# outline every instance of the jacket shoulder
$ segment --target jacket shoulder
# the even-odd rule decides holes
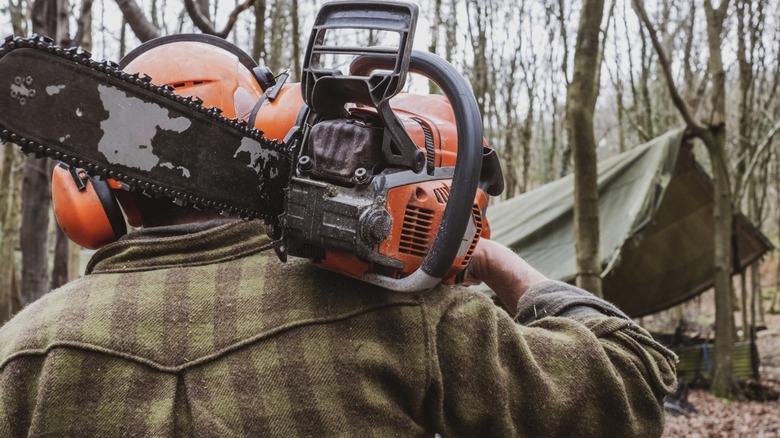
[[[80,318],[79,314],[83,313],[90,296],[90,292],[95,290],[96,276],[86,276],[54,290],[27,306],[0,328],[0,370],[13,358],[22,355],[44,354],[58,341],[70,342],[77,341],[72,332],[76,329],[71,324]]]

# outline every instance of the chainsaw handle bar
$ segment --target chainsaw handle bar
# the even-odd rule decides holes
[[[360,88],[362,104],[372,103],[376,107],[389,100],[403,89],[406,80],[407,68],[411,54],[419,9],[416,4],[407,2],[386,0],[381,2],[373,1],[340,0],[327,3],[322,6],[315,19],[303,62],[303,72],[301,80],[303,97],[308,107],[315,108],[315,102],[325,99],[317,98],[317,93],[324,93],[334,98],[345,91],[355,93],[354,77],[344,78],[339,70],[327,68],[320,63],[325,55],[386,57],[393,62],[385,69],[387,73],[375,78],[376,82],[366,83],[366,89]],[[344,46],[326,42],[326,33],[345,29],[362,29],[397,33],[399,37],[398,47],[362,46]],[[348,90],[319,90],[315,88],[332,88],[345,86]],[[316,87],[323,78],[326,87]]]
[[[419,269],[403,279],[395,279],[374,274],[368,274],[366,280],[394,290],[416,292],[428,290],[436,286],[451,268],[459,250],[471,213],[482,166],[483,148],[483,128],[477,103],[469,84],[446,60],[432,53],[412,51],[409,71],[420,74],[435,82],[448,98],[452,106],[456,123],[458,148],[455,168],[451,186],[451,194],[444,211],[441,226],[435,237],[430,250]],[[395,58],[388,56],[376,55],[365,55],[355,59],[350,67],[350,74],[359,75],[367,75],[372,70],[393,68]]]

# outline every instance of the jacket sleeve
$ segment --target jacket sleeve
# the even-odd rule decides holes
[[[428,396],[434,426],[444,436],[504,436],[549,437],[660,436],[663,430],[663,399],[676,385],[675,365],[676,357],[612,305],[586,292],[563,283],[547,281],[529,290],[519,302],[517,322],[478,294],[462,294],[444,309],[432,336],[433,363]]]
[[[24,356],[4,363],[0,370],[0,437],[18,437],[31,435],[30,430],[39,392],[39,386],[44,360],[43,356]]]

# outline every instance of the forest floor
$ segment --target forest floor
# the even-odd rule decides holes
[[[664,438],[679,437],[697,438],[734,437],[757,438],[780,437],[780,400],[776,399],[780,391],[780,314],[768,314],[770,299],[775,286],[777,260],[768,260],[762,268],[762,283],[764,295],[765,322],[768,329],[758,332],[757,343],[760,360],[760,381],[750,383],[750,388],[761,390],[764,395],[769,394],[774,401],[729,401],[719,399],[703,389],[691,389],[687,396],[687,401],[690,405],[690,412],[680,414],[667,409]],[[714,310],[712,290],[703,295],[697,306],[699,321],[714,321]],[[739,327],[741,318],[740,313],[735,312],[735,321]]]

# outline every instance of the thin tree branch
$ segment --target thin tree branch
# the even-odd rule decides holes
[[[240,14],[244,11],[250,8],[254,4],[254,0],[246,0],[242,3],[237,5],[230,14],[228,21],[223,29],[218,31],[208,17],[204,15],[196,1],[192,0],[185,0],[184,3],[187,11],[193,22],[202,32],[225,38],[229,35],[235,25]]]
[[[596,66],[596,72],[594,84],[594,95],[598,96],[601,86],[601,66],[603,66],[605,49],[609,33],[609,28],[613,17],[616,4],[616,0],[612,0],[607,17],[606,23],[604,28],[600,30],[601,34],[601,45],[597,57]],[[595,112],[596,99],[594,99],[592,108]]]
[[[194,24],[204,33],[215,35],[217,31],[213,24],[208,17],[204,15],[199,6],[194,0],[185,0],[184,2],[185,8],[188,14],[193,21]]]
[[[705,94],[707,90],[708,82],[708,77],[709,73],[705,71],[705,72],[700,81],[695,93],[692,104],[692,110],[694,116],[698,113]]]
[[[695,121],[688,106],[682,98],[674,82],[669,60],[658,38],[656,31],[653,26],[648,17],[641,0],[632,0],[633,7],[639,18],[647,30],[658,56],[658,58],[665,76],[668,88],[673,102],[680,112],[688,127],[694,134],[699,134],[707,129],[703,126]]]
[[[562,67],[564,80],[567,90],[570,84],[570,80],[568,74],[568,65],[569,51],[568,47],[566,23],[567,23],[565,13],[565,6],[563,0],[558,0],[559,12],[556,16],[559,21],[560,29],[564,52],[563,54]]]
[[[141,42],[145,42],[149,40],[160,36],[160,32],[146,17],[144,13],[140,8],[135,0],[115,0],[122,13],[126,21],[130,26],[136,36]]]
[[[744,194],[744,188],[747,183],[747,181],[764,150],[771,144],[775,136],[780,130],[780,121],[779,119],[757,147],[743,175],[739,190],[735,197],[735,205],[739,205]]]

